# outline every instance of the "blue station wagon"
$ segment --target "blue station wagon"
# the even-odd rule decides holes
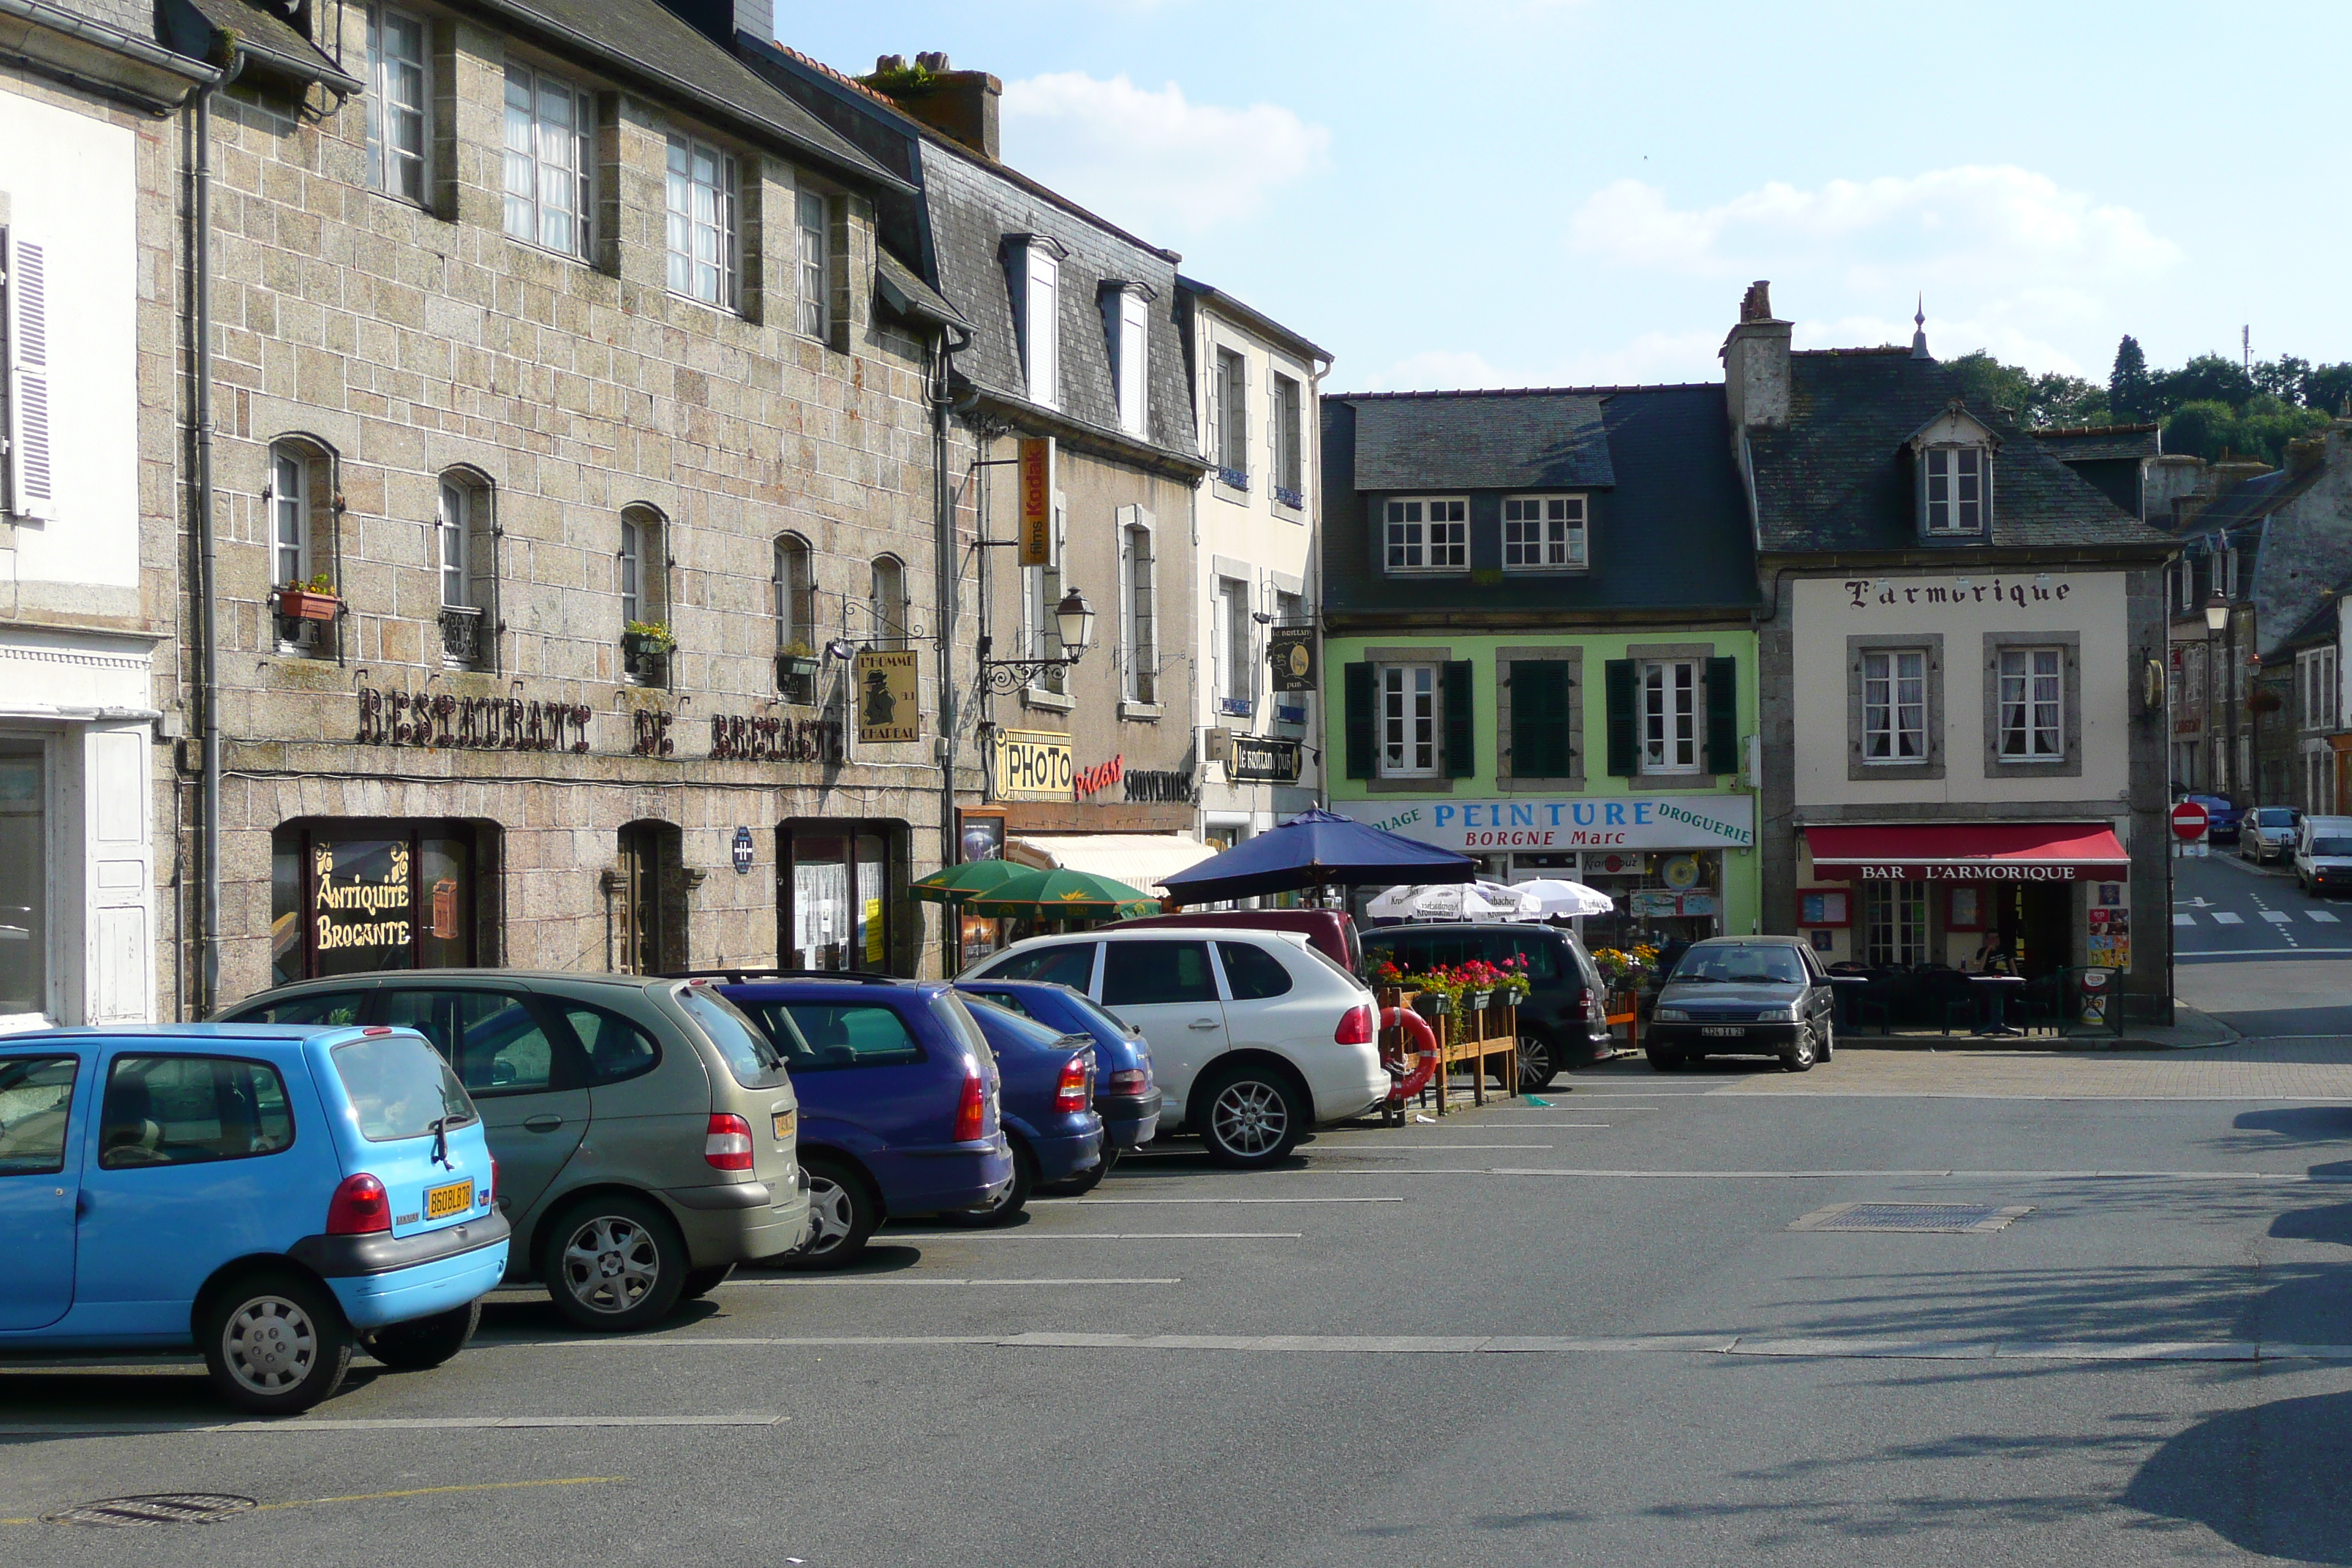
[[[0,1040],[0,1229],[11,1256],[0,1278],[0,1356],[197,1351],[226,1399],[257,1414],[292,1414],[317,1405],[340,1386],[356,1344],[394,1368],[436,1366],[462,1349],[507,1265],[509,1227],[495,1204],[495,1174],[477,1112],[462,1086],[421,1036],[390,1028],[189,1025],[128,1029],[40,1031]]]

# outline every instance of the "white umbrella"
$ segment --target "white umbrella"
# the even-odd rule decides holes
[[[1482,921],[1533,918],[1538,912],[1534,900],[1527,899],[1516,889],[1496,883],[1481,881],[1468,884],[1409,885],[1391,888],[1371,900],[1367,911],[1373,918],[1423,921]]]
[[[1533,879],[1514,885],[1516,890],[1537,900],[1540,915],[1573,918],[1611,913],[1614,908],[1613,899],[1582,883],[1564,879]]]

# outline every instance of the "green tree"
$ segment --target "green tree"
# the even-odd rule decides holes
[[[2347,412],[2347,399],[2352,399],[2352,362],[2311,366],[2304,376],[2301,400],[2305,405],[2332,416],[2339,416]]]
[[[2156,406],[2160,412],[2170,412],[2194,402],[2219,401],[2236,410],[2243,407],[2258,390],[2242,363],[2213,353],[2196,355],[2177,371],[2160,373],[2155,377]]]
[[[2189,402],[2170,411],[2163,419],[2162,439],[2165,451],[2218,460],[2230,449],[2237,433],[2236,410],[2225,401],[2210,399]]]
[[[2257,362],[2252,373],[2253,382],[2259,390],[2290,405],[2300,405],[2305,402],[2305,389],[2313,367],[2309,362],[2294,355],[2284,355],[2276,360]]]
[[[2041,428],[2099,423],[2106,419],[2108,397],[2105,390],[2081,378],[2053,372],[2037,374],[2023,368],[2000,363],[1985,350],[1979,350],[1949,362],[1948,367],[1960,378],[1964,400],[1974,408],[2004,410],[2023,427]]]
[[[2144,420],[2153,412],[2152,385],[2144,351],[2132,336],[2126,333],[2120,340],[2108,383],[2108,401],[2114,417],[2126,422]]]
[[[2284,461],[2285,447],[2292,439],[2326,428],[2329,416],[2323,411],[2297,406],[2270,394],[2263,393],[2252,395],[2242,409],[2218,399],[2197,399],[2174,409],[2163,421],[2163,446],[2166,452],[2192,455],[2214,461],[2229,457],[2258,459],[2276,467]]]

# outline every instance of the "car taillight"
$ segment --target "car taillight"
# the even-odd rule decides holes
[[[1579,1021],[1589,1023],[1596,1021],[1594,1015],[1594,995],[1589,988],[1579,993],[1576,1005],[1576,1016]]]
[[[705,1161],[714,1168],[724,1171],[751,1171],[753,1167],[753,1155],[750,1125],[744,1118],[730,1113],[714,1113],[709,1119],[705,1148]]]
[[[975,1072],[965,1078],[955,1121],[952,1142],[979,1142],[984,1135],[984,1104],[985,1091],[982,1080]]]
[[[1129,1096],[1139,1096],[1147,1092],[1150,1086],[1150,1076],[1147,1070],[1139,1068],[1116,1070],[1108,1078],[1108,1092],[1115,1095]]]
[[[1054,1108],[1055,1114],[1076,1114],[1087,1109],[1089,1101],[1088,1080],[1091,1075],[1089,1058],[1081,1054],[1066,1063],[1058,1079]]]
[[[491,1206],[495,1202],[499,1180],[498,1162],[493,1157],[490,1161],[490,1176],[479,1196],[479,1203],[484,1206]]]
[[[387,1232],[392,1228],[391,1209],[385,1185],[373,1174],[360,1173],[345,1177],[331,1196],[325,1228],[328,1235],[361,1235]]]
[[[1341,1018],[1335,1031],[1334,1043],[1340,1045],[1363,1045],[1371,1043],[1374,1037],[1372,1010],[1367,1005],[1359,1005],[1348,1011]]]

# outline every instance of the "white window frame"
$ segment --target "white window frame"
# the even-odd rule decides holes
[[[1276,496],[1283,503],[1304,509],[1305,485],[1304,451],[1305,387],[1300,379],[1277,370],[1273,373],[1271,423],[1271,457],[1272,486],[1278,491],[1290,491],[1289,497]]]
[[[1254,598],[1252,585],[1247,580],[1219,575],[1216,580],[1214,636],[1213,647],[1217,659],[1212,685],[1217,695],[1219,715],[1246,719],[1253,715],[1256,693],[1255,651]]]
[[[1704,718],[1702,694],[1704,661],[1696,659],[1653,659],[1636,663],[1636,713],[1640,771],[1644,777],[1698,773],[1703,768]]]
[[[1971,535],[1983,532],[1990,509],[1991,454],[1988,447],[1972,444],[1929,446],[1923,454],[1922,530],[1930,535]]]
[[[2228,603],[2235,604],[2239,598],[2239,552],[2233,544],[2222,551],[2220,559],[2220,587],[2222,597]]]
[[[511,60],[505,67],[504,115],[504,228],[509,237],[553,253],[583,260],[592,254],[594,207],[593,99],[588,91],[565,79]],[[551,106],[563,103],[572,122],[567,126],[548,116]]]
[[[796,189],[794,200],[798,293],[797,328],[802,334],[824,342],[831,342],[831,285],[830,202],[824,193],[803,186]]]
[[[617,557],[616,574],[624,626],[633,623],[654,624],[662,620],[659,615],[647,615],[647,610],[660,608],[655,601],[652,552],[658,541],[659,523],[646,516],[625,512],[621,519],[621,541]]]
[[[1121,666],[1122,695],[1126,700],[1149,705],[1158,702],[1157,671],[1156,562],[1151,526],[1139,508],[1127,508],[1119,541]]]
[[[1863,655],[1862,712],[1863,759],[1865,764],[1915,765],[1929,761],[1927,725],[1927,647],[1912,648],[1865,649]]]
[[[1927,883],[1909,881],[1879,880],[1862,883],[1862,953],[1865,963],[1874,965],[1897,964],[1908,965],[1925,962],[1928,956],[1929,931]]]
[[[439,481],[436,534],[441,606],[476,609],[470,545],[478,497],[472,489],[453,478],[445,477]]]
[[[1382,544],[1384,570],[1391,574],[1435,573],[1455,574],[1468,571],[1467,513],[1466,497],[1406,497],[1391,499],[1383,505]]]
[[[1223,482],[1245,488],[1251,468],[1248,437],[1248,359],[1244,351],[1221,346],[1214,350],[1215,454]]]
[[[368,182],[372,188],[418,205],[427,205],[432,138],[432,90],[430,34],[426,22],[410,13],[382,5],[370,7],[367,25],[369,78],[366,86],[366,126]],[[414,54],[396,54],[386,45],[400,42],[404,29],[414,43]],[[413,135],[413,149],[396,133],[404,128]]]
[[[674,133],[667,138],[666,159],[666,205],[667,283],[670,293],[728,311],[737,309],[740,271],[739,172],[735,155],[709,143]]]
[[[1587,500],[1580,494],[1506,496],[1502,502],[1503,567],[1509,574],[1583,571],[1588,565]]]
[[[869,617],[872,623],[872,647],[898,650],[908,646],[910,605],[904,561],[887,553],[874,558],[869,564]]]
[[[1120,426],[1126,434],[1143,438],[1149,434],[1150,378],[1149,321],[1146,298],[1139,289],[1129,287],[1117,290],[1115,320],[1116,389]]]
[[[269,490],[273,584],[278,586],[306,585],[315,574],[312,532],[312,466],[310,458],[300,450],[281,443],[272,447]]]
[[[1034,405],[1058,410],[1058,346],[1060,314],[1060,261],[1044,242],[1032,240],[1024,248],[1020,281],[1019,307],[1020,344],[1026,395]]]
[[[2065,762],[2064,711],[2065,649],[2059,646],[2002,647],[1998,655],[1996,731],[1999,761],[2005,764]],[[2021,743],[2013,748],[2012,736]]]
[[[777,652],[781,653],[799,643],[812,654],[816,651],[814,606],[812,601],[814,576],[813,551],[806,541],[794,534],[779,535],[772,544],[772,584]]]
[[[19,226],[0,226],[0,347],[5,351],[5,375],[0,377],[0,398],[5,398],[5,420],[0,422],[0,459],[5,459],[5,485],[0,491],[0,509],[22,520],[54,520],[58,515],[54,464],[48,274],[49,247]]]
[[[1440,667],[1434,663],[1375,665],[1375,711],[1377,774],[1383,779],[1439,777],[1443,765]]]
[[[2332,730],[2336,725],[2336,648],[2324,647],[2305,651],[2298,655],[2298,694],[2302,708],[2300,727],[2308,730]]]

